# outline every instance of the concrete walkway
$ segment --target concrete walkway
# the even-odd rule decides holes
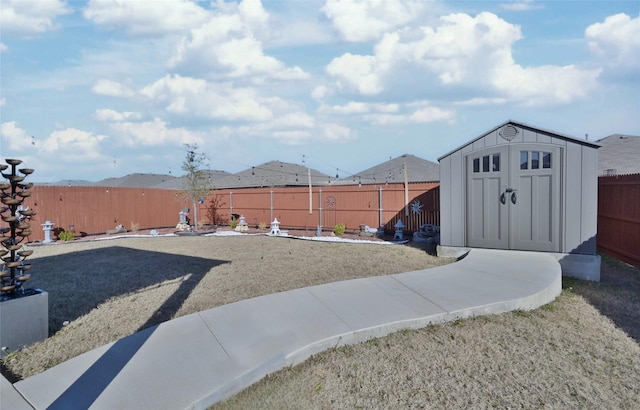
[[[10,409],[202,409],[231,396],[272,372],[303,361],[312,355],[336,346],[356,343],[406,328],[417,328],[471,316],[499,313],[517,309],[534,309],[555,299],[561,293],[561,268],[556,260],[544,253],[474,249],[460,262],[432,269],[332,283],[245,300],[172,320],[91,351],[13,385],[2,378],[0,407]]]

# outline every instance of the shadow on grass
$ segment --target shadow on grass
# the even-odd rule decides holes
[[[610,257],[602,255],[601,277],[599,282],[592,282],[569,278],[563,278],[563,288],[572,287],[575,293],[582,296],[602,314],[606,316],[633,339],[640,344],[640,270]]]
[[[179,287],[147,321],[139,330],[158,324],[172,318],[207,273],[216,266],[231,262],[114,246],[105,248],[75,252],[62,255],[40,258],[33,262],[38,272],[34,272],[32,286],[46,290],[49,294],[49,331],[52,335],[61,328],[64,321],[72,321],[88,313],[102,303],[110,299],[173,280],[181,281]]]

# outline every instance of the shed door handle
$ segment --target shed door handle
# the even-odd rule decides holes
[[[511,195],[511,202],[515,205],[517,201],[517,198],[516,193],[514,190]]]
[[[506,204],[506,196],[504,192],[503,192],[500,197],[500,201],[503,205]]]

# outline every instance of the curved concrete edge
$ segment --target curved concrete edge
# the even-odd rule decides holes
[[[233,396],[272,373],[288,367],[300,364],[314,355],[331,349],[363,342],[407,329],[421,329],[429,326],[471,317],[496,314],[519,310],[533,310],[552,302],[560,295],[562,288],[562,271],[560,266],[552,257],[530,252],[518,252],[543,263],[537,266],[543,277],[537,287],[519,297],[465,308],[454,311],[421,317],[410,318],[352,331],[314,342],[283,356],[274,357],[258,364],[250,370],[213,391],[208,395],[193,403],[189,409],[204,409]],[[471,258],[467,257],[470,252],[463,254],[465,258],[451,265],[392,276],[417,275],[441,271],[449,275],[450,268],[454,266],[457,268],[471,266],[483,262],[485,270],[498,269],[504,270],[504,263],[496,264],[498,255],[494,253],[504,251],[476,250]],[[491,263],[486,260],[479,261],[478,257],[480,252],[494,254]],[[525,267],[526,273],[533,273],[537,264],[530,264]]]
[[[354,344],[405,329],[416,329],[462,318],[498,313],[519,309],[530,310],[554,300],[561,293],[561,271],[559,263],[548,255],[538,253],[488,250],[472,250],[467,257],[456,263],[426,270],[337,282],[248,299],[179,318],[148,329],[81,355],[44,372],[13,385],[35,409],[80,408],[106,409],[135,407],[141,409],[173,408],[203,409],[228,398],[275,371],[301,363],[313,355],[335,347]]]

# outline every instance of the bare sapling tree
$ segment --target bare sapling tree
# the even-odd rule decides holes
[[[209,194],[211,189],[209,174],[206,169],[208,166],[208,158],[203,154],[198,152],[198,148],[197,144],[184,144],[185,149],[187,154],[181,168],[186,172],[185,179],[184,190],[183,194],[186,200],[191,201],[193,209],[193,216],[194,230],[198,232],[198,217],[197,212],[198,202],[205,200]]]

